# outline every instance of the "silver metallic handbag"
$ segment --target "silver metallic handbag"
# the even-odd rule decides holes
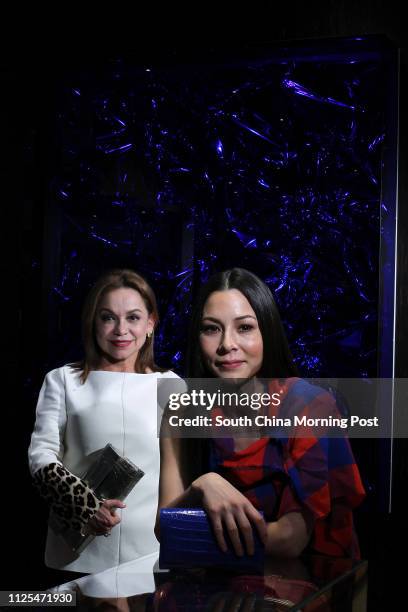
[[[144,472],[127,458],[121,456],[111,444],[107,444],[97,455],[98,456],[82,478],[93,491],[99,499],[117,499],[124,501],[133,488],[143,476]],[[86,527],[82,532],[63,526],[61,519],[54,513],[50,513],[49,525],[56,534],[61,535],[72,550],[79,555],[94,538],[95,536],[86,531]]]

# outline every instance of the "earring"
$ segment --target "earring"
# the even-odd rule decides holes
[[[151,339],[150,338],[152,337],[152,333],[154,332],[148,332],[147,334],[147,338]]]

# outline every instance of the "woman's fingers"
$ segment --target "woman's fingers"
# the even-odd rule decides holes
[[[100,510],[94,515],[93,520],[99,527],[103,527],[110,528],[113,526],[113,520],[118,518],[119,517],[114,517],[105,511],[106,512],[104,512]]]
[[[111,532],[111,528],[105,527],[101,527],[97,525],[92,525],[94,526],[90,526],[90,533],[97,536],[105,535],[109,535]]]
[[[256,528],[258,533],[261,540],[264,545],[266,544],[267,536],[267,528],[266,523],[262,515],[258,512],[254,506],[251,505],[245,509],[246,515],[252,525]]]
[[[121,521],[121,517],[119,515],[115,515],[111,517],[110,522],[111,527],[113,527],[120,523]]]
[[[107,523],[111,525],[116,524],[120,521],[120,517],[116,513],[116,508],[122,508],[120,509],[126,508],[126,504],[119,500],[115,499],[108,499],[110,500],[105,500],[99,509],[97,514],[100,513],[100,515],[104,517],[104,519]],[[112,524],[112,519],[114,521]]]
[[[88,522],[88,529],[87,527],[88,533],[89,533],[93,535],[98,536],[104,535],[110,533],[111,529],[111,528],[103,526],[102,526],[92,519]]]
[[[108,515],[110,516],[105,516],[101,518],[97,517],[99,516],[95,516],[96,521],[100,527],[108,528],[110,529],[115,526],[119,523],[121,522],[121,517],[117,515],[111,516],[113,515]]]
[[[237,517],[237,522],[239,529],[239,531],[245,544],[245,548],[248,555],[254,555],[254,543],[252,526],[246,515],[244,511],[241,510]]]
[[[236,518],[232,513],[228,513],[224,518],[224,524],[229,536],[233,548],[235,552],[238,556],[243,556],[244,552],[240,537],[240,530],[242,530],[241,525],[238,527],[237,523]],[[246,518],[246,522],[249,523],[247,519]]]
[[[214,512],[209,512],[217,542],[223,552],[227,552],[228,548],[225,537],[227,532],[234,551],[239,557],[244,554],[253,555],[255,550],[253,527],[257,529],[260,539],[264,544],[266,540],[266,523],[258,511],[252,506],[243,508],[239,508],[234,511]]]
[[[223,552],[227,552],[228,550],[224,535],[224,529],[221,520],[221,515],[215,512],[208,512],[211,520],[214,533],[217,542],[219,546]]]
[[[243,556],[245,552],[250,555],[254,555],[254,544],[251,523],[241,509],[237,515],[229,511],[222,514],[213,512],[210,516],[212,523],[215,537],[219,546],[223,552],[228,552],[228,547],[225,538],[227,532],[234,552],[239,556]],[[244,549],[242,541],[245,543],[245,551]]]
[[[195,482],[195,486],[201,497],[202,504],[210,519],[213,527],[215,536],[221,550],[226,551],[225,533],[229,534],[232,546],[237,555],[242,556],[245,552],[253,556],[255,547],[253,530],[255,526],[262,542],[266,543],[266,524],[261,515],[245,496],[219,474],[209,473],[199,477]]]
[[[109,500],[104,500],[101,506],[89,522],[92,532],[96,535],[106,535],[110,533],[111,529],[121,521],[121,517],[115,512],[116,508],[124,508],[127,506],[122,501],[115,499],[111,499]]]
[[[108,499],[103,501],[102,507],[105,507],[111,514],[115,512],[116,508],[122,508],[122,509],[126,507],[126,504],[120,500],[116,499]]]

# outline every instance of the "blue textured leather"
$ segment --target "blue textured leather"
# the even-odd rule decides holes
[[[201,567],[220,567],[228,569],[241,570],[256,572],[263,572],[264,564],[264,547],[254,527],[253,531],[255,547],[254,556],[246,555],[239,557],[233,552],[232,546],[227,536],[228,552],[224,553],[220,549],[213,534],[209,519],[204,511],[200,509],[174,508],[160,510],[160,556],[159,563],[161,569]]]

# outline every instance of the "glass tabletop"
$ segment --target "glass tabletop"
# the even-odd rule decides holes
[[[170,612],[208,611],[221,612],[295,611],[312,612],[365,612],[367,603],[367,561],[318,556],[307,556],[291,560],[267,558],[263,574],[240,574],[215,568],[168,571],[161,571],[157,562],[157,554],[153,553],[131,562],[54,587],[51,592],[76,592],[77,610],[117,610],[121,612],[141,611]]]

